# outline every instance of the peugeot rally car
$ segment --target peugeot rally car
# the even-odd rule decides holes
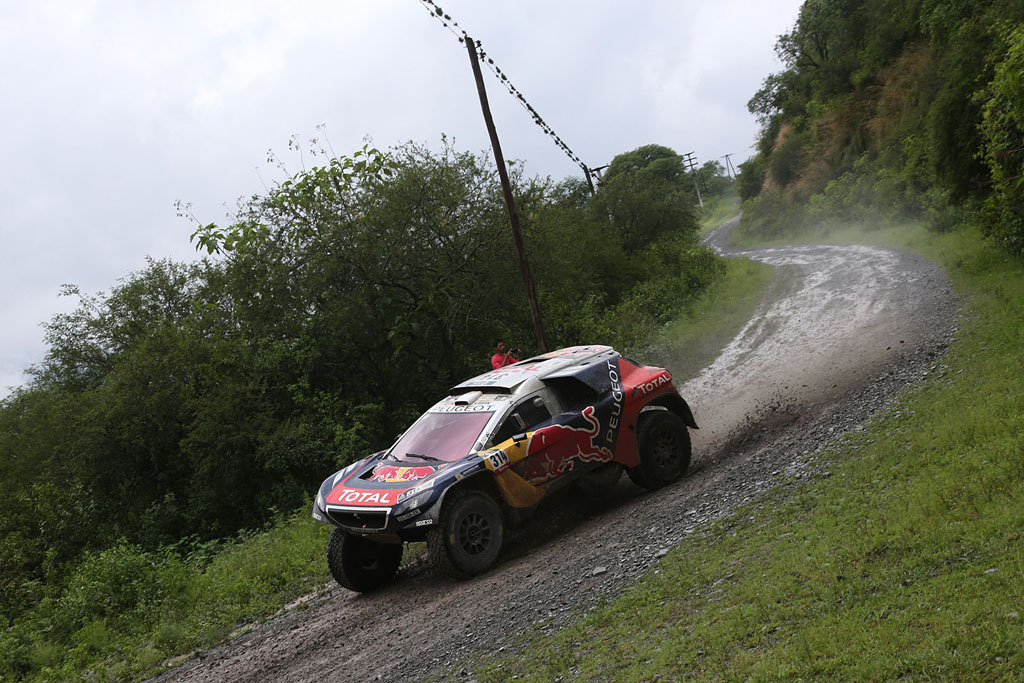
[[[389,449],[371,455],[333,474],[321,484],[313,509],[313,518],[334,526],[326,554],[333,577],[344,587],[364,593],[392,580],[399,567],[404,542],[426,540],[430,559],[439,569],[465,578],[486,571],[498,559],[506,525],[525,519],[551,491],[576,481],[591,496],[609,492],[624,469],[636,484],[654,489],[682,478],[690,462],[689,428],[697,428],[690,408],[674,387],[668,370],[636,365],[608,346],[577,346],[554,351],[494,370],[457,385],[409,427]]]

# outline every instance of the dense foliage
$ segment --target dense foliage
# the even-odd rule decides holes
[[[118,628],[131,609],[165,599],[168,588],[141,582],[140,575],[185,571],[176,557],[196,559],[197,550],[301,506],[325,475],[387,443],[416,415],[458,381],[486,370],[494,335],[534,352],[532,326],[496,173],[482,158],[444,146],[439,153],[411,143],[386,152],[365,149],[293,176],[265,194],[243,202],[231,226],[201,225],[192,237],[208,257],[192,264],[153,260],[105,293],[88,294],[66,287],[79,306],[45,324],[48,351],[29,384],[0,403],[0,475],[7,483],[0,497],[0,611],[6,623],[20,624],[0,648],[19,654],[0,675],[21,673],[69,643],[92,637],[82,629]],[[698,222],[681,174],[615,162],[616,173],[592,197],[580,180],[514,179],[549,344],[606,343],[632,349],[721,275],[719,259],[697,244]],[[661,147],[660,163],[681,169],[679,155]],[[25,624],[49,624],[56,609],[61,622],[40,632]],[[659,203],[636,202],[657,195]]]
[[[777,52],[787,68],[769,77],[748,105],[762,123],[757,155],[741,166],[740,193],[745,200],[745,228],[769,235],[827,221],[846,221],[926,215],[934,229],[945,230],[964,222],[983,222],[987,234],[1015,254],[1024,253],[1024,205],[1021,200],[1024,163],[1024,5],[1017,0],[949,3],[936,0],[807,0],[793,29],[778,40]]]

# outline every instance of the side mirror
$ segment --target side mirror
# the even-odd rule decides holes
[[[525,432],[516,434],[512,437],[513,441],[517,444],[524,441],[528,438],[528,434]]]

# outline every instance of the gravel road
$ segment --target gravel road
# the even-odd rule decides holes
[[[676,377],[679,390],[693,408],[700,430],[693,433],[694,458],[689,475],[676,485],[654,492],[643,492],[624,477],[609,500],[597,508],[568,493],[512,535],[497,568],[469,582],[435,578],[419,559],[405,565],[396,584],[377,594],[356,595],[333,585],[277,618],[158,677],[158,681],[293,681],[420,680],[426,677],[462,678],[471,656],[514,648],[513,636],[527,629],[555,630],[636,581],[670,549],[687,543],[687,536],[783,481],[792,485],[827,470],[829,463],[817,451],[891,402],[897,391],[941,368],[941,356],[956,330],[957,305],[945,275],[927,260],[904,252],[861,246],[803,246],[726,252],[721,246],[735,219],[710,235],[709,242],[728,255],[738,255],[775,265],[777,274],[754,317],[712,364],[691,378]]]

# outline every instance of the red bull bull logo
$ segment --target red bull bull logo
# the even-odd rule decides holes
[[[559,425],[545,427],[532,434],[528,449],[528,462],[526,470],[526,479],[532,483],[541,483],[553,478],[566,474],[572,470],[576,461],[585,462],[607,462],[614,456],[609,448],[595,445],[594,439],[600,432],[600,423],[594,415],[595,407],[589,406],[582,411],[582,416],[587,423],[587,427],[576,428]]]
[[[375,469],[370,481],[389,483],[414,481],[430,475],[434,472],[433,468],[428,466],[412,467],[402,467],[390,465],[384,465]]]

